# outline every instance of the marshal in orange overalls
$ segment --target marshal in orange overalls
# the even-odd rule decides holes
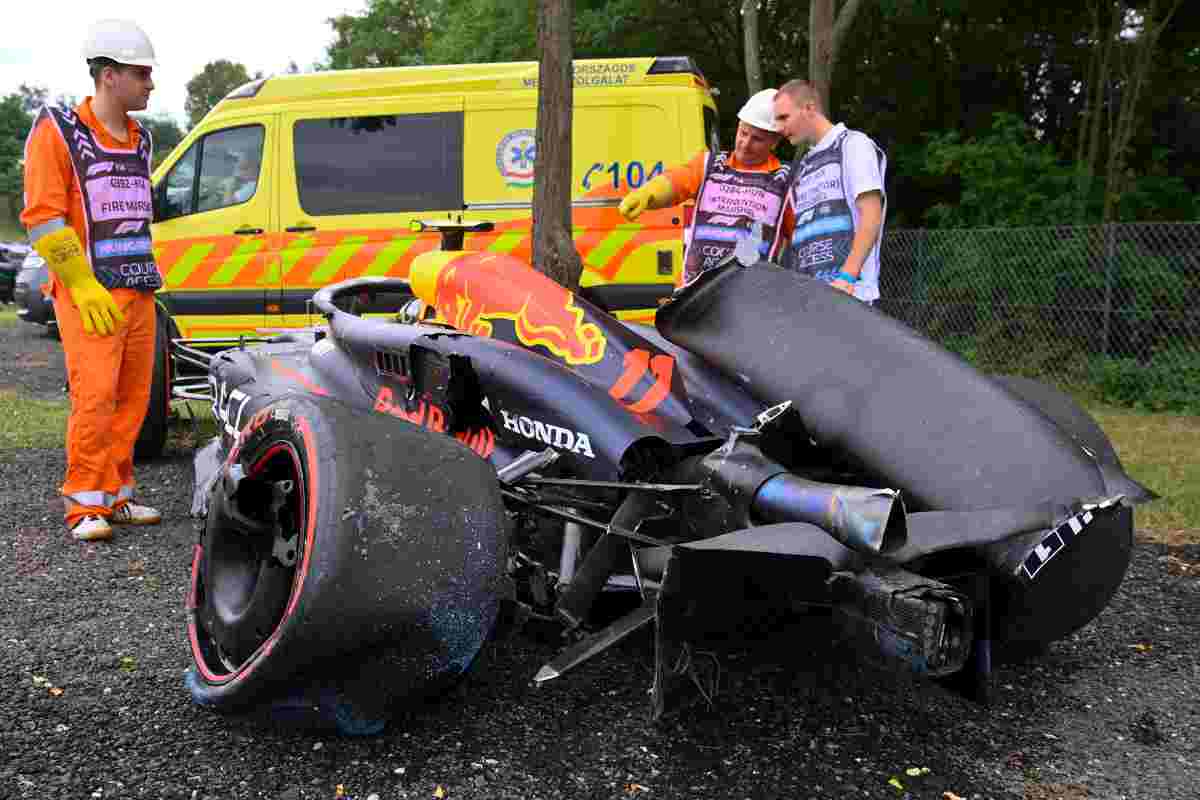
[[[148,186],[149,150],[141,127],[130,118],[125,142],[115,139],[96,118],[89,98],[73,110],[42,111],[32,129],[25,150],[25,207],[20,217],[35,244],[39,236],[68,225],[77,233],[92,264],[125,318],[110,337],[87,332],[80,311],[57,275],[52,277],[52,293],[69,375],[71,406],[66,438],[68,467],[62,488],[68,528],[87,516],[111,517],[114,511],[131,501],[135,485],[132,460],[133,448],[147,410],[154,362],[156,321],[153,289],[162,282],[152,261],[142,252],[149,244],[148,214],[138,230],[138,221],[114,221],[114,216],[142,202],[125,189]],[[79,165],[86,165],[82,181],[94,192],[98,181],[108,179],[103,197],[93,195],[90,215],[85,211]],[[110,281],[100,273],[98,251],[114,264],[113,274],[124,274],[127,279]],[[72,131],[82,144],[83,160],[79,144],[68,146]],[[103,242],[91,242],[98,229],[105,238]],[[92,244],[105,244],[108,249],[97,251]],[[144,172],[137,164],[140,158],[146,161]]]

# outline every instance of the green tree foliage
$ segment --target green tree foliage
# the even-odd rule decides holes
[[[537,60],[536,46],[537,0],[445,0],[428,52],[430,63],[471,63],[532,60]],[[575,57],[585,57],[578,51]]]
[[[42,86],[30,85],[22,83],[18,88],[18,94],[21,99],[21,104],[24,111],[31,114],[38,110],[49,102],[48,93],[48,89]]]
[[[153,162],[156,166],[184,137],[184,132],[174,119],[168,116],[138,116],[138,120],[148,129],[151,135],[154,147],[153,156]]]
[[[987,134],[996,112],[1014,113],[1027,124],[1037,143],[1048,144],[1060,164],[1075,165],[1087,100],[1092,87],[1091,60],[1097,48],[1091,21],[1094,10],[1106,15],[1113,2],[1146,9],[1150,0],[1065,0],[1052,4],[1013,4],[982,0],[881,0],[861,11],[834,79],[835,104],[842,119],[873,134],[888,151],[891,165],[889,224],[903,227],[931,222],[926,213],[933,204],[956,202],[955,185],[912,166],[924,162],[930,134],[955,130],[966,140]],[[1188,61],[1200,36],[1200,4],[1185,3],[1171,20],[1155,48],[1154,66],[1123,172],[1134,183],[1122,186],[1118,219],[1197,219],[1197,209],[1171,200],[1148,206],[1140,199],[1163,190],[1160,181],[1142,181],[1160,168],[1184,180],[1192,193],[1200,189],[1200,105],[1200,59]],[[1098,222],[1101,215],[1104,180],[1102,168],[1081,206],[1059,221]],[[1123,99],[1122,69],[1118,64],[1100,86],[1102,119],[1108,124]],[[1096,161],[1102,166],[1107,160],[1108,137],[1102,135]],[[1118,48],[1115,58],[1128,59],[1128,48]]]
[[[1200,194],[1200,137],[1196,133],[1200,128],[1200,44],[1200,3],[1185,2],[1177,11],[1159,41],[1149,81],[1149,91],[1143,93],[1144,121],[1135,131],[1126,160],[1128,166],[1134,175],[1154,177],[1168,175],[1184,180],[1194,196]],[[1137,186],[1122,194],[1121,215],[1127,217],[1131,209],[1126,207],[1126,201],[1134,202],[1136,214],[1138,192],[1146,189],[1146,181],[1139,180]],[[1200,219],[1200,201],[1196,201],[1190,213],[1181,210],[1171,219]]]
[[[43,106],[52,104],[58,106],[73,108],[79,104],[79,98],[73,94],[61,93],[51,99],[47,88],[43,86],[24,84],[20,84],[16,93],[20,96],[23,109],[28,113],[33,114],[40,110]]]
[[[536,0],[370,0],[365,14],[345,15],[329,20],[337,38],[329,50],[329,66],[333,68],[536,60]],[[576,58],[632,57],[664,55],[691,55],[710,82],[720,90],[717,100],[730,141],[736,112],[746,97],[739,5],[728,0],[578,0],[575,4],[574,45]],[[762,51],[765,85],[775,85],[800,74],[807,59],[807,6],[802,4],[764,0],[759,17],[764,36]]]
[[[945,228],[1038,226],[1077,220],[1074,167],[1059,157],[1051,143],[1037,138],[1035,131],[1016,114],[996,111],[991,129],[968,139],[955,130],[930,135],[924,147],[901,163],[902,170],[939,183],[941,200],[927,208],[923,222]],[[1166,151],[1161,151],[1148,173],[1132,179],[1120,202],[1121,221],[1136,221],[1185,218],[1194,211],[1194,196],[1182,178],[1166,174]],[[1104,199],[1102,183],[1096,183],[1088,199],[1085,218],[1097,219]]]
[[[222,99],[232,90],[250,81],[250,76],[244,65],[221,59],[209,63],[186,84],[187,96],[185,108],[191,127],[196,124]]]
[[[1114,118],[1123,98],[1122,66],[1116,63],[1107,82],[1090,73],[1098,43],[1091,22],[1094,14],[1110,15],[1114,2],[1135,15],[1150,8],[1151,0],[1074,0],[1037,4],[989,0],[874,0],[862,3],[840,51],[832,81],[831,118],[870,133],[889,153],[889,226],[942,225],[970,218],[1046,222],[1042,208],[1062,212],[1056,180],[1074,171],[1090,90],[1098,80],[1104,119]],[[1200,3],[1184,2],[1158,40],[1134,135],[1125,156],[1117,214],[1118,219],[1198,219],[1200,208],[1187,196],[1200,194],[1200,38]],[[331,20],[338,39],[330,50],[330,65],[337,68],[418,63],[536,60],[536,0],[370,0],[364,13]],[[747,94],[739,0],[576,0],[574,34],[575,58],[690,55],[716,89],[724,142],[731,142],[736,113]],[[1003,161],[1013,172],[1004,185],[1019,186],[1039,168],[1034,195],[1021,210],[1010,200],[990,212],[979,194],[967,197],[972,210],[949,212],[970,180],[949,168],[934,170],[929,147],[999,147],[1011,153],[1014,145],[992,129],[997,111],[1021,120],[1037,156]],[[809,6],[802,1],[759,0],[758,18],[764,86],[808,75]],[[1106,186],[1101,173],[1078,204],[1057,221],[1098,222]],[[1109,138],[1102,136],[1096,163],[1106,164]],[[1128,58],[1130,47],[1117,47],[1116,58]],[[988,181],[1003,180],[996,170]]]
[[[980,136],[967,139],[954,130],[931,135],[924,151],[924,160],[917,165],[924,174],[947,180],[947,202],[935,203],[926,213],[926,219],[938,227],[1036,226],[1050,220],[1069,219],[1074,204],[1072,170],[1060,164],[1051,146],[1036,140],[1026,124],[1015,113],[997,112],[990,130]]]
[[[426,63],[434,25],[443,18],[443,0],[368,0],[367,9],[362,15],[344,14],[327,20],[335,32],[335,41],[328,48],[329,67],[335,69],[417,65]]]
[[[0,100],[0,198],[4,199],[14,219],[22,207],[23,177],[23,147],[32,122],[32,117],[25,109],[25,99],[22,93],[12,93]]]

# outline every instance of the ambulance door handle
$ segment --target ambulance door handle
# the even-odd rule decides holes
[[[264,229],[260,228],[245,227],[239,228],[234,231],[234,235],[258,235],[263,233]]]
[[[298,225],[290,226],[285,228],[285,231],[290,233],[311,232],[316,230],[316,226],[300,224]]]

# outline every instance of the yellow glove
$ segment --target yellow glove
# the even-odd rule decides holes
[[[46,261],[49,269],[57,275],[69,292],[80,311],[85,333],[109,337],[114,333],[118,325],[124,322],[124,317],[112,296],[97,280],[83,250],[83,245],[74,229],[68,226],[40,237],[34,244],[34,248]]]
[[[626,195],[622,200],[618,208],[619,213],[628,220],[635,220],[640,214],[649,209],[657,209],[664,208],[674,205],[674,189],[669,179],[665,176],[659,175],[639,188]]]

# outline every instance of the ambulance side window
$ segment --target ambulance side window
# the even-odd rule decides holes
[[[201,212],[223,208],[246,202],[255,195],[262,161],[264,130],[262,125],[250,125],[222,130],[205,136],[201,141],[200,164],[197,191],[197,210]]]
[[[196,142],[188,150],[173,166],[160,185],[159,217],[155,221],[171,219],[191,214],[194,209],[195,166],[200,142]]]
[[[256,193],[263,151],[264,129],[260,124],[227,129],[209,134],[194,142],[160,183],[160,221],[230,206],[248,201]]]
[[[317,216],[463,209],[463,114],[459,112],[428,113],[327,118],[300,120],[294,126],[294,146],[299,203],[306,214]]]

